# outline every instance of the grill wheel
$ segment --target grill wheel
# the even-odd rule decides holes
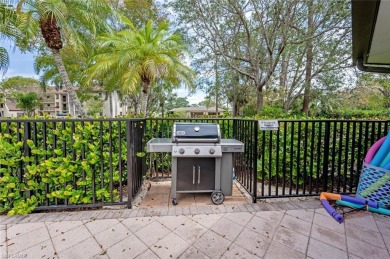
[[[214,191],[211,195],[211,199],[214,204],[219,205],[223,203],[224,199],[224,194],[220,191]]]

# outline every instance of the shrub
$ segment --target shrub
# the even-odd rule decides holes
[[[107,121],[95,122],[66,121],[60,122],[34,122],[30,125],[14,121],[6,125],[2,124],[0,136],[0,200],[1,204],[0,211],[8,211],[8,215],[19,214],[25,214],[30,212],[40,205],[87,204],[96,201],[106,201],[115,202],[119,197],[117,186],[126,181],[126,161],[127,157],[126,138],[126,128],[124,122],[117,121],[111,122]],[[118,123],[122,123],[121,131],[119,131]],[[29,138],[24,141],[23,138],[27,133]],[[119,171],[120,165],[122,169],[122,175]],[[26,129],[26,125],[32,128]],[[121,140],[118,138],[121,133]]]

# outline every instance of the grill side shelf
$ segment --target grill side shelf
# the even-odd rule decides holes
[[[173,143],[171,138],[154,138],[147,142],[147,152],[171,152],[172,150],[172,146],[175,144]]]

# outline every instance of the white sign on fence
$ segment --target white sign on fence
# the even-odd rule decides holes
[[[278,120],[259,120],[260,131],[261,130],[278,130],[279,127]]]

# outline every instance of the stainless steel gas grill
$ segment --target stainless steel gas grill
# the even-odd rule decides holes
[[[243,152],[244,148],[244,144],[238,140],[232,139],[221,139],[219,124],[213,123],[186,123],[178,122],[173,124],[173,130],[172,139],[168,138],[154,138],[147,143],[147,152],[172,152],[172,175],[171,197],[173,205],[177,205],[177,193],[202,193],[207,192],[212,193],[211,198],[214,204],[221,204],[224,200],[224,196],[232,195],[233,161],[233,152]]]

